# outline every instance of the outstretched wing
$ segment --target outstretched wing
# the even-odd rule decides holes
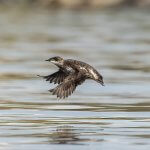
[[[68,75],[64,73],[64,72],[60,70],[50,75],[42,77],[45,79],[47,80],[45,81],[50,81],[50,83],[54,82],[54,84],[58,83],[58,84],[62,83],[67,76]]]
[[[55,88],[48,91],[52,92],[53,95],[57,95],[58,98],[65,98],[72,94],[78,85],[82,84],[85,80],[85,77],[80,75],[69,75],[62,83]]]

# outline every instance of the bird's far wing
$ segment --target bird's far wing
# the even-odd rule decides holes
[[[50,81],[51,84],[53,81],[54,84],[58,83],[58,84],[62,83],[67,76],[68,75],[64,73],[64,72],[60,70],[50,75],[42,77],[45,79],[47,80],[45,81]]]
[[[76,88],[76,86],[81,85],[85,80],[85,78],[80,75],[76,76],[75,75],[71,75],[67,77],[64,81],[65,82],[63,82],[55,88],[48,91],[52,92],[53,95],[57,95],[58,98],[65,98],[72,94]]]

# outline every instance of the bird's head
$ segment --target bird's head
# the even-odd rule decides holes
[[[48,61],[58,66],[62,66],[64,62],[64,59],[58,56],[54,57],[53,57],[46,60],[47,61]]]

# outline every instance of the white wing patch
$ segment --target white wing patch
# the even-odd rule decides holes
[[[97,75],[91,68],[90,72],[94,77],[96,79],[99,77]]]
[[[85,70],[87,72],[89,71],[94,78],[97,79],[98,79],[98,77],[96,73],[95,73],[93,69],[88,69],[88,71],[87,70],[85,67],[81,67],[80,65],[80,69]]]
[[[85,67],[80,67],[80,69],[85,70],[86,70]]]

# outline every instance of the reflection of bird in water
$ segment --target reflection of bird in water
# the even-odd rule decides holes
[[[56,88],[49,90],[53,95],[57,95],[57,97],[62,98],[63,98],[67,97],[73,93],[77,86],[82,84],[86,79],[90,79],[94,80],[98,82],[102,85],[104,85],[103,81],[103,77],[98,73],[98,71],[88,64],[85,63],[80,61],[70,59],[64,60],[63,58],[59,57],[52,57],[54,58],[50,58],[47,60],[45,61],[49,61],[54,64],[59,68],[59,71],[47,76],[43,76],[46,81],[50,81],[50,83],[54,82],[54,84],[59,84]]]
[[[89,128],[86,129],[85,127],[84,130],[81,126],[80,128],[76,127],[76,128],[72,126],[64,125],[62,126],[58,126],[56,130],[51,132],[48,137],[49,138],[48,142],[54,144],[78,144],[80,145],[91,142],[100,142],[104,141],[103,139],[99,138],[93,138],[94,135],[99,135],[101,134],[96,132],[98,132],[96,128],[94,132],[93,128],[92,130]]]
[[[74,131],[71,126],[61,126],[59,127],[58,127],[56,131],[52,133],[50,138],[51,138],[49,142],[51,143],[64,144],[72,143],[80,141],[80,140],[81,139],[77,138],[77,134],[75,133],[74,132]]]

